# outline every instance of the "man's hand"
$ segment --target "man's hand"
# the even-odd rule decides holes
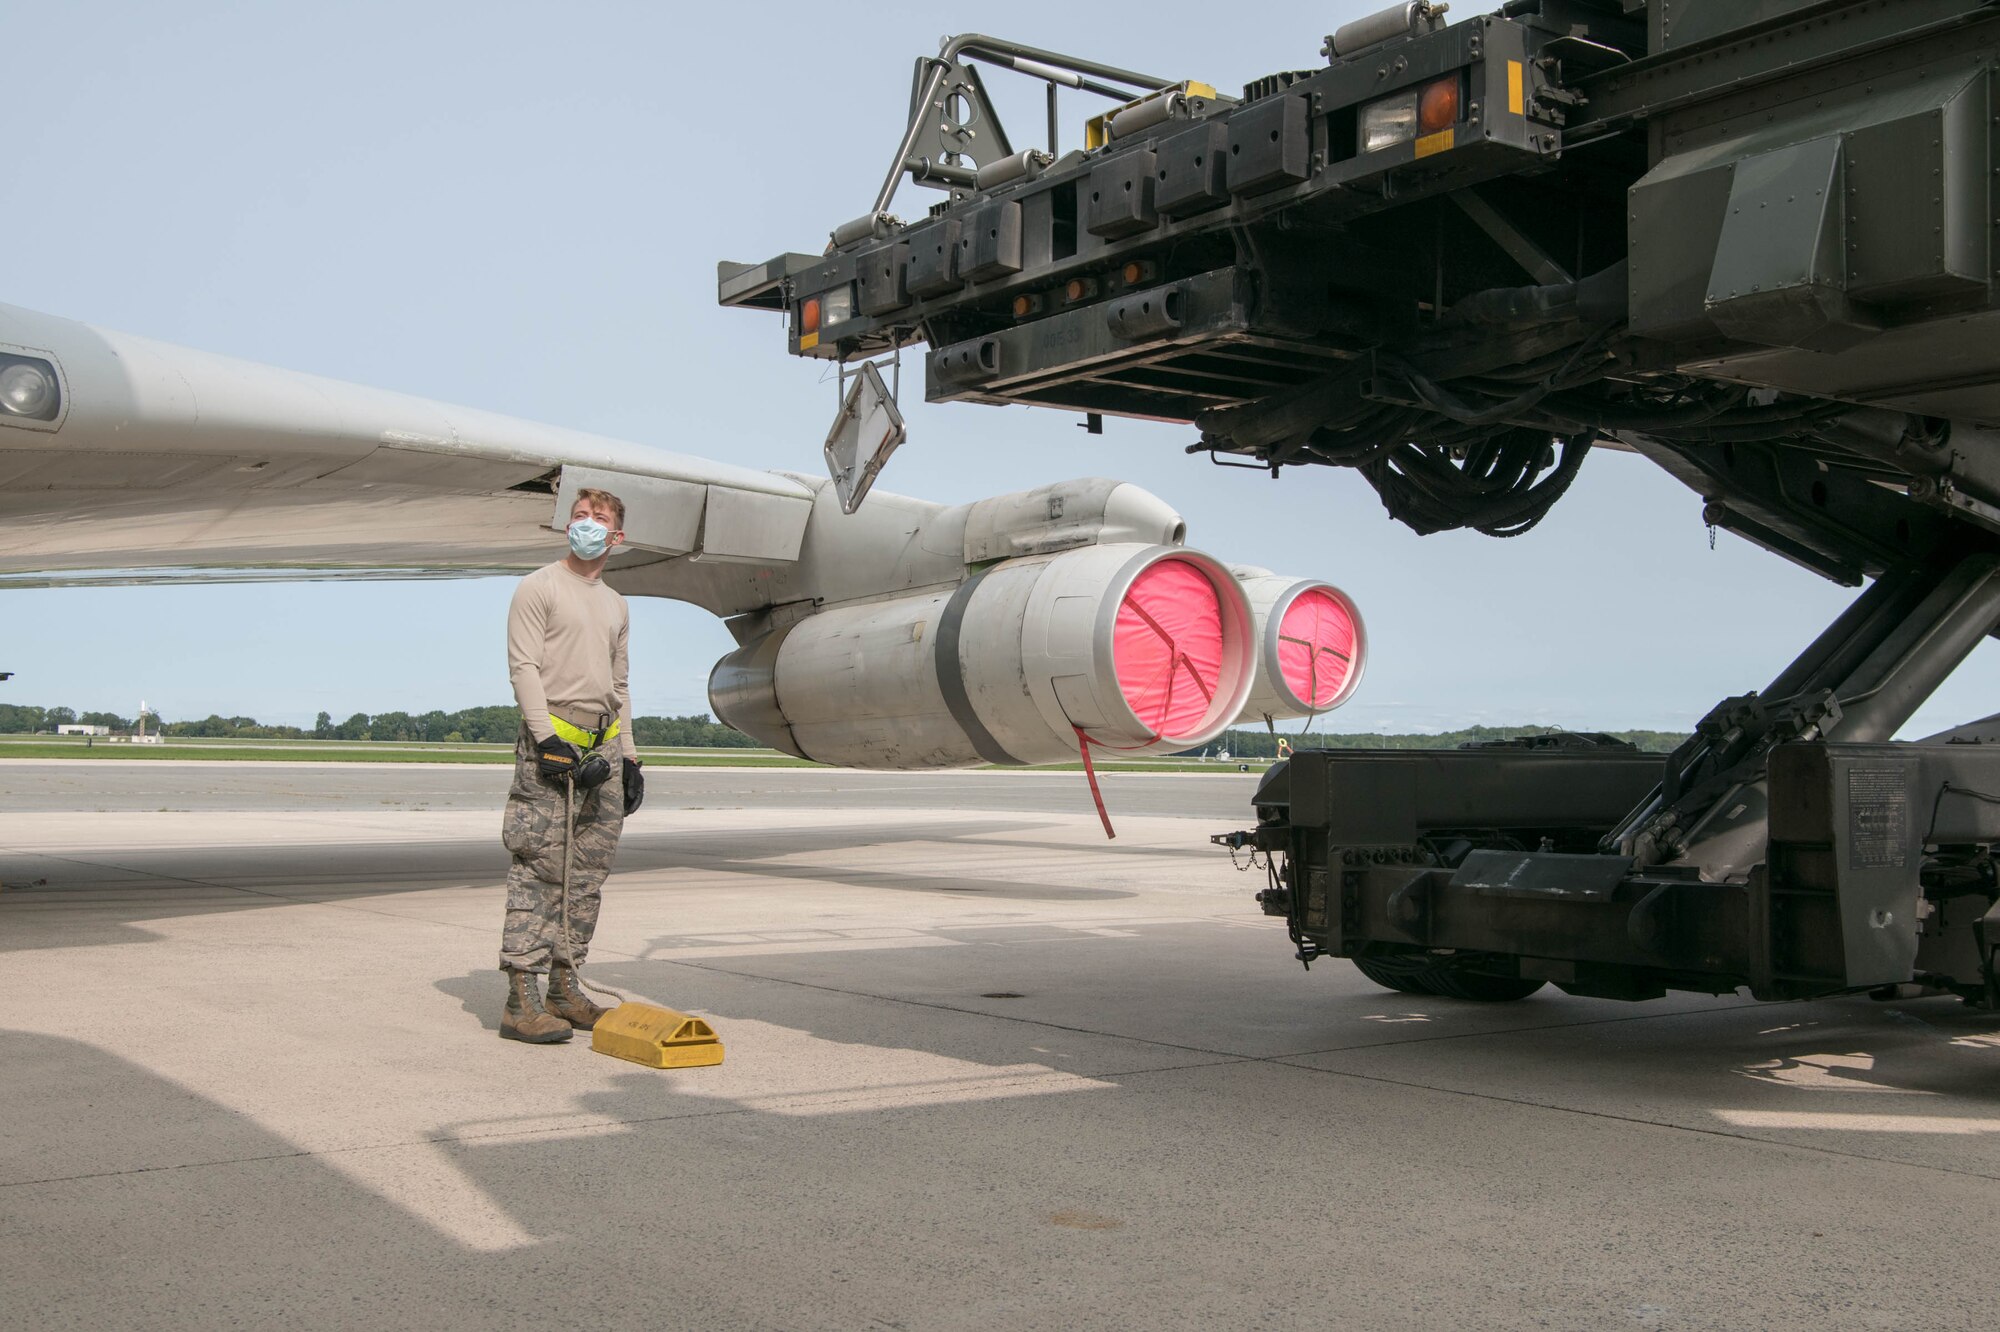
[[[644,782],[640,761],[630,758],[624,758],[622,771],[624,799],[624,815],[629,817],[640,807],[644,796]]]
[[[575,746],[554,735],[537,743],[537,769],[544,778],[556,781],[561,781],[572,777],[580,765],[582,757]]]

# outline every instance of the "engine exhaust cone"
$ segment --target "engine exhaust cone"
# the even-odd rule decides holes
[[[653,1005],[627,1001],[598,1020],[592,1032],[592,1050],[656,1069],[700,1067],[722,1064],[725,1050],[713,1028],[705,1021],[682,1012]]]

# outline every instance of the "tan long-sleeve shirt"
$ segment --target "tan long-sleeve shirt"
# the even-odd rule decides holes
[[[523,577],[512,598],[506,629],[510,677],[521,714],[538,741],[555,734],[549,719],[551,711],[572,724],[594,730],[602,713],[616,717],[620,725],[619,745],[626,756],[636,758],[632,732],[628,678],[629,613],[623,596],[600,581],[577,575],[560,560]]]

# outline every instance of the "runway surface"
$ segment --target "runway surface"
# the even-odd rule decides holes
[[[0,811],[172,812],[498,808],[512,775],[503,765],[125,760],[0,761]],[[646,767],[649,805],[687,809],[807,809],[874,810],[930,806],[1045,813],[1088,812],[1092,801],[1082,772],[978,771],[879,773],[835,769],[678,767],[650,764]],[[1099,774],[1108,805],[1131,814],[1247,820],[1260,772],[1240,773],[1219,766],[1216,774]]]
[[[146,773],[89,764],[90,806],[23,805],[84,764],[0,767],[0,950],[9,978],[0,1043],[0,1326],[30,1328],[481,1328],[526,1321],[592,1328],[811,1329],[1218,1328],[1991,1328],[1995,1303],[1981,1255],[2000,1209],[2000,1021],[1944,1000],[1773,1005],[1691,996],[1633,1006],[1544,995],[1490,1007],[1381,992],[1340,961],[1304,970],[1207,833],[1240,820],[1209,805],[1247,797],[1249,777],[1124,777],[1109,791],[1120,837],[1107,844],[1070,774],[947,778],[684,769],[631,822],[590,965],[595,978],[711,1018],[728,1046],[723,1066],[661,1074],[568,1046],[532,1048],[494,1038],[504,990],[493,964],[503,898],[496,770],[145,765]],[[171,791],[191,814],[145,807]]]

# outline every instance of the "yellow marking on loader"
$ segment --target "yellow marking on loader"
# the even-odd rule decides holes
[[[1418,160],[1451,149],[1455,142],[1455,129],[1449,128],[1418,138],[1414,145],[1414,155]]]

